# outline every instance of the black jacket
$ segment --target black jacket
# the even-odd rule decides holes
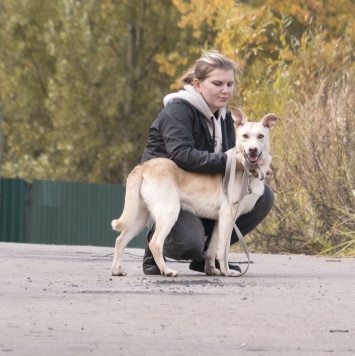
[[[195,107],[185,100],[181,99],[173,99],[160,113],[150,128],[148,142],[143,154],[142,162],[159,157],[163,157],[171,159],[182,169],[189,171],[204,173],[224,173],[226,164],[227,157],[224,152],[235,146],[235,132],[231,115],[228,111],[225,120],[222,120],[222,131],[223,153],[214,153],[214,143],[212,139],[204,116]]]

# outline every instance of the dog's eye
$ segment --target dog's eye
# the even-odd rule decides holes
[[[242,137],[244,138],[248,138],[248,135],[247,134],[243,134]]]
[[[261,134],[257,137],[260,139],[264,138],[264,136],[265,135]]]

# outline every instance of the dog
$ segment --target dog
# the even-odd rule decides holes
[[[178,167],[172,160],[165,158],[155,158],[136,166],[129,175],[127,180],[124,210],[120,218],[112,221],[111,225],[114,231],[121,231],[120,235],[116,240],[113,261],[111,271],[113,276],[125,276],[126,274],[121,265],[123,252],[128,243],[143,230],[151,216],[155,221],[155,231],[150,242],[149,247],[158,266],[163,276],[173,277],[177,276],[178,272],[169,268],[166,263],[163,256],[163,244],[168,234],[177,220],[180,209],[187,210],[200,217],[216,220],[210,243],[206,252],[205,265],[205,271],[207,275],[239,276],[239,272],[229,269],[227,261],[231,233],[237,217],[252,210],[257,200],[264,193],[264,181],[255,175],[248,172],[248,194],[244,195],[238,204],[234,204],[240,198],[242,181],[244,170],[235,170],[232,198],[228,196],[223,188],[223,174],[204,174],[186,171]],[[270,168],[271,158],[269,151],[269,140],[270,130],[279,118],[271,113],[264,116],[260,122],[250,122],[240,108],[230,108],[236,132],[236,146],[227,152],[227,156],[231,157],[240,152],[244,155],[246,161],[252,167],[257,165],[263,178]],[[215,267],[215,259],[219,260],[220,270]]]

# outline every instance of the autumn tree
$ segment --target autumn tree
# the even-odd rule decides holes
[[[306,2],[269,0],[265,1],[203,0],[186,1],[181,0],[172,0],[183,16],[178,24],[184,28],[190,28],[200,47],[216,49],[236,60],[242,71],[236,101],[250,112],[260,114],[258,107],[255,103],[255,93],[264,90],[262,97],[267,94],[267,90],[272,91],[270,84],[274,83],[284,69],[288,70],[298,55],[304,51],[313,36],[320,35],[324,44],[323,51],[328,51],[355,40],[355,25],[353,19],[355,15],[355,8],[351,0],[331,0],[326,2],[318,0],[311,0]],[[261,106],[264,111],[272,107],[281,105],[270,97]],[[310,77],[303,77],[304,84],[308,83],[314,73],[309,72]],[[337,60],[333,68],[340,66]],[[192,53],[197,48],[189,48]],[[291,68],[291,73],[298,68]]]
[[[0,27],[0,79],[1,104],[4,116],[4,134],[5,138],[3,167],[3,176],[17,176],[27,179],[41,178],[118,183],[124,181],[131,168],[139,162],[148,134],[148,127],[162,106],[162,98],[171,80],[159,71],[155,56],[168,53],[182,43],[181,32],[175,25],[178,13],[169,1],[135,0],[114,0],[92,1],[64,0],[25,2],[5,1],[1,2]]]

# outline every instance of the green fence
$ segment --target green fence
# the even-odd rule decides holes
[[[29,238],[28,233],[27,215],[28,211],[27,206],[28,190],[28,186],[26,182],[20,179],[0,179],[0,241],[13,242],[27,242]]]
[[[111,227],[111,220],[118,217],[123,210],[125,191],[125,187],[112,185],[36,180],[31,184],[19,180],[17,183],[2,179],[0,195],[1,207],[0,215],[1,227],[0,241],[25,242],[48,244],[60,244],[106,246],[113,247],[118,233],[113,231]],[[146,229],[138,236],[128,246],[140,248],[144,248]],[[16,226],[19,231],[13,232]],[[22,220],[18,219],[19,214]]]

